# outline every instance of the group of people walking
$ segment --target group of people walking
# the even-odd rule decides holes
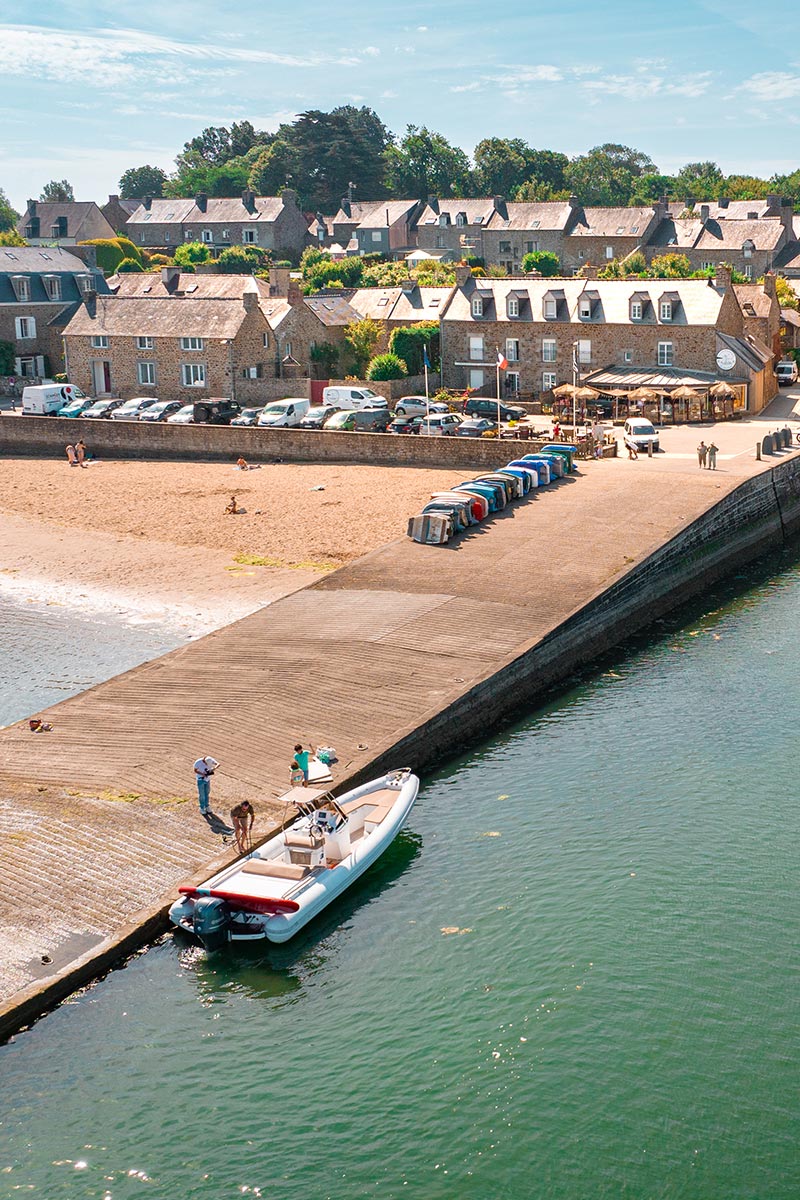
[[[697,448],[698,462],[699,467],[714,470],[717,468],[717,460],[718,448],[714,442],[707,444],[702,439]]]

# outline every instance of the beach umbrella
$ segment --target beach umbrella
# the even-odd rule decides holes
[[[653,402],[657,400],[658,396],[658,392],[652,388],[641,386],[627,394],[629,400],[648,402]]]
[[[683,401],[696,401],[702,398],[701,393],[696,389],[685,385],[681,385],[675,389],[670,394],[671,398]]]
[[[571,383],[563,383],[552,389],[552,394],[560,398],[563,397],[572,397],[576,389]]]
[[[734,398],[736,394],[735,390],[726,382],[720,381],[709,387],[709,394],[715,398]]]
[[[588,385],[584,385],[577,388],[574,393],[574,398],[581,401],[587,401],[599,398],[600,392]]]

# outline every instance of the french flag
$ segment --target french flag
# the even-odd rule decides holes
[[[508,361],[499,349],[497,351],[497,361],[498,369],[505,370],[508,366]]]

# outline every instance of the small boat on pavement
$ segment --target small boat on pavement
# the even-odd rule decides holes
[[[367,870],[389,846],[405,822],[418,794],[419,780],[407,767],[380,777],[335,799],[330,793],[299,787],[286,795],[299,811],[297,819],[247,856],[227,867],[199,887],[181,887],[179,899],[170,907],[169,916],[174,925],[197,937],[209,951],[231,942],[266,940],[277,943],[287,942]]]

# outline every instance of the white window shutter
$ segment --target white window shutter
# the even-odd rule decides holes
[[[22,339],[22,319],[18,317],[15,320],[15,335],[17,339]]]
[[[44,368],[44,357],[38,354],[35,358],[36,371],[37,375],[43,377],[45,373]]]
[[[21,375],[22,371],[21,358],[17,357],[14,360],[14,371],[17,376]]]

